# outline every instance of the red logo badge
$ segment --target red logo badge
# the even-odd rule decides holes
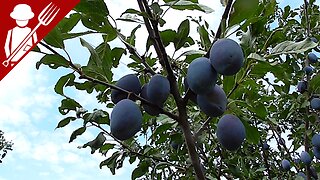
[[[0,81],[4,78],[25,55],[55,27],[61,19],[65,17],[80,0],[66,0],[62,1],[54,0],[44,0],[40,1],[36,0],[17,0],[13,1],[1,1],[0,4],[1,9],[0,14],[2,18],[1,23],[2,28],[0,30]]]

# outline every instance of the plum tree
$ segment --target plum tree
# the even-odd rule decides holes
[[[242,50],[239,44],[233,40],[231,39],[218,39],[213,45],[210,51],[210,59],[211,63],[216,71],[219,73],[223,75],[233,75],[237,73],[243,65],[244,61],[244,55]]]
[[[283,159],[281,163],[283,169],[287,171],[290,170],[290,163],[287,159]]]
[[[196,59],[191,62],[188,68],[187,75],[187,82],[189,86],[190,89],[197,94],[205,94],[211,91],[214,87],[216,83],[217,79],[217,73],[213,68],[210,63],[209,59],[204,57],[201,57]]]
[[[297,90],[298,92],[302,93],[306,92],[307,88],[307,82],[305,81],[300,81],[299,83],[298,81]]]
[[[155,107],[153,107],[142,102],[143,109],[150,115],[155,116],[159,115],[160,111],[159,108]],[[144,84],[146,85],[143,85],[140,95],[141,95],[141,97],[147,100],[149,100],[148,95],[147,97],[147,92],[148,84]],[[163,104],[161,104],[160,107],[163,107]]]
[[[312,159],[308,152],[303,151],[302,153],[301,151],[300,158],[300,159],[304,164],[309,165],[310,165],[310,164],[312,160]]]
[[[111,132],[117,139],[122,140],[126,140],[132,137],[139,131],[140,131],[142,124],[142,114],[137,104],[131,100],[127,99],[123,99],[116,104],[112,111],[110,119],[110,128]]]
[[[313,72],[313,68],[311,66],[308,66],[304,67],[304,72],[309,75],[310,74]]]
[[[155,74],[157,75],[153,75],[148,84],[147,92],[147,96],[150,101],[155,104],[159,106],[163,106],[162,105],[167,99],[170,93],[170,84],[167,78],[159,74]]]
[[[320,134],[314,134],[312,138],[312,142],[313,146],[320,148]]]
[[[307,57],[307,59],[308,59],[310,63],[316,63],[318,60],[318,58],[314,53],[310,52]]]
[[[229,114],[225,114],[219,121],[217,125],[217,129],[216,132],[218,140],[223,147],[231,151],[235,151],[236,150],[240,147],[244,140],[246,136],[245,128],[243,124],[240,120],[239,118],[234,115]]]
[[[135,74],[129,74],[124,76],[117,81],[115,85],[123,89],[136,94],[138,95],[139,94],[141,90],[141,86],[140,82],[138,78]],[[111,99],[113,103],[118,103],[120,100],[125,99],[127,98],[128,94],[125,93],[115,89],[113,89],[111,93]],[[134,100],[131,96],[130,99]]]
[[[215,85],[215,86],[211,91],[204,95],[198,95],[197,98],[197,103],[202,111],[207,115],[212,117],[216,117],[220,116],[225,112],[227,105],[227,98],[225,93],[222,88],[218,85]]]
[[[312,98],[311,103],[310,101],[311,108],[316,109],[314,110],[319,110],[320,108],[320,98]]]

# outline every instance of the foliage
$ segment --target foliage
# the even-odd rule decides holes
[[[5,156],[7,155],[8,151],[12,151],[12,149],[13,143],[11,141],[7,141],[4,137],[4,134],[2,130],[0,130],[0,163],[2,163]]]
[[[294,159],[299,157],[299,148],[312,154],[311,138],[315,132],[319,132],[319,111],[311,110],[309,99],[313,96],[319,96],[320,77],[318,64],[313,64],[314,74],[305,75],[303,69],[309,62],[305,60],[309,52],[319,52],[318,43],[311,41],[310,36],[320,40],[319,29],[319,6],[312,0],[296,9],[287,6],[283,8],[279,7],[275,0],[250,0],[249,6],[247,0],[221,1],[226,8],[218,30],[215,34],[206,19],[188,16],[176,29],[166,29],[165,23],[171,18],[165,19],[167,11],[177,11],[190,10],[211,13],[212,9],[200,4],[195,0],[172,0],[154,1],[138,0],[139,9],[127,9],[120,17],[115,18],[109,13],[107,3],[101,0],[82,0],[76,7],[70,16],[65,18],[48,36],[42,44],[53,53],[47,54],[36,64],[38,69],[43,63],[53,69],[60,68],[70,68],[70,73],[60,78],[55,87],[55,92],[63,96],[59,112],[67,117],[58,123],[57,128],[61,128],[73,121],[84,121],[83,126],[73,132],[70,139],[70,143],[91,128],[98,128],[101,132],[96,139],[85,144],[84,147],[90,146],[93,154],[97,149],[107,159],[100,163],[100,168],[106,165],[114,175],[117,169],[122,168],[124,161],[137,162],[137,166],[132,173],[132,179],[142,178],[149,179],[189,179],[197,175],[200,180],[202,170],[208,179],[219,179],[223,177],[230,179],[270,179],[276,177],[287,179],[295,177],[297,172],[304,171],[310,180],[310,167],[300,163],[294,163]],[[196,57],[207,56],[211,46],[217,39],[233,36],[239,41],[244,53],[245,59],[244,65],[236,75],[230,76],[219,75],[217,82],[224,90],[228,98],[228,107],[225,114],[233,114],[240,118],[245,127],[247,136],[241,148],[234,152],[229,151],[221,147],[215,134],[218,118],[209,118],[192,102],[188,100],[190,93],[184,91],[183,82],[188,66]],[[109,109],[115,105],[110,102],[111,89],[121,90],[115,84],[114,76],[111,70],[118,67],[120,62],[129,57],[132,61],[127,66],[137,74],[142,84],[147,83],[155,72],[168,76],[171,87],[171,94],[159,116],[154,117],[144,113],[141,132],[134,138],[123,141],[117,140],[109,131],[110,120],[106,109],[96,110],[92,112],[87,112],[81,104],[65,94],[64,88],[69,87],[89,93],[97,92],[97,102],[105,104]],[[65,56],[56,51],[53,47],[65,50],[65,40],[79,38],[81,45],[91,53],[86,65],[77,64],[69,55]],[[142,55],[138,53],[136,43],[136,33],[145,25],[149,34],[146,44],[146,50]],[[129,35],[122,34],[116,23],[120,21],[138,24]],[[80,37],[88,34],[96,34],[104,39],[96,48]],[[302,94],[298,93],[295,88],[300,80],[308,81],[308,91]],[[294,168],[286,172],[281,169],[282,159],[288,159]],[[88,29],[82,32],[72,31],[77,24],[81,24]],[[118,39],[124,44],[118,47],[110,44]],[[190,34],[192,25],[196,25],[198,34]],[[266,142],[273,145],[267,150],[260,145]],[[319,171],[320,167],[314,160],[311,166]],[[172,56],[167,54],[167,48],[174,48]],[[172,141],[180,145],[175,148],[171,147]],[[146,103],[145,99],[133,94],[139,100]],[[102,135],[115,139],[111,141],[102,137]]]

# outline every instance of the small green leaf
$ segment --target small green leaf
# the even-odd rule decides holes
[[[248,19],[253,16],[257,9],[258,9],[259,1],[260,0],[238,0],[233,4],[232,9],[233,9],[231,13],[229,18],[228,27],[232,27],[233,25],[238,24],[245,20],[246,19]]]
[[[198,10],[207,13],[211,13],[215,11],[209,7],[198,3],[185,0],[180,0],[178,1],[171,1],[166,3],[165,5],[168,6],[172,7],[173,9],[182,10]]]
[[[61,102],[61,104],[59,108],[58,108],[60,113],[63,115],[67,115],[65,114],[69,113],[70,110],[72,110],[76,111],[78,107],[79,108],[82,106],[79,103],[72,99],[68,98],[65,99],[64,98]]]
[[[265,58],[256,53],[253,53],[249,54],[250,55],[246,58],[249,59],[254,59],[258,61],[265,61]]]
[[[70,32],[73,28],[77,25],[81,18],[81,15],[78,13],[73,13],[73,15],[72,13],[68,19],[68,17],[64,17],[59,23],[58,26],[61,32],[64,33]]]
[[[100,170],[103,166],[107,165],[106,166],[109,168],[113,175],[115,174],[115,170],[117,165],[117,160],[118,158],[121,154],[121,152],[117,151],[115,152],[114,152],[112,156],[105,160],[100,163],[100,166],[99,164]]]
[[[79,128],[72,133],[70,137],[69,143],[71,143],[75,138],[76,140],[77,136],[81,135],[86,131],[86,127],[83,127]]]
[[[69,124],[71,120],[72,121],[76,119],[76,117],[68,117],[63,119],[58,123],[58,124],[56,128],[56,129],[59,128],[63,127]]]
[[[64,43],[62,36],[62,34],[58,26],[57,26],[49,32],[50,33],[46,35],[44,39],[45,42],[50,45],[57,48],[63,49],[65,48]]]
[[[75,75],[73,73],[69,73],[71,74],[68,74],[64,76],[61,77],[56,84],[54,89],[56,93],[61,95],[64,96],[65,96],[63,90],[63,89],[66,85],[67,83],[71,81],[72,83],[75,79]]]
[[[48,54],[43,57],[42,58],[41,60],[36,63],[36,69],[40,69],[39,68],[41,64],[47,65],[51,68],[53,69],[57,69],[59,67],[63,67],[67,68],[69,67],[69,63],[63,56],[55,54]]]
[[[102,147],[101,145],[99,152],[103,154],[107,154],[107,153],[109,150],[114,148],[115,144],[105,143]]]
[[[91,149],[91,154],[92,154],[103,145],[106,140],[106,137],[104,136],[102,132],[100,132],[97,137],[93,140],[83,145],[83,148],[85,148],[89,146]]]
[[[306,38],[305,40],[298,42],[289,41],[285,41],[279,44],[271,50],[271,54],[270,55],[290,54],[302,53],[316,47],[318,45],[309,39],[311,38]]]
[[[177,34],[174,40],[174,45],[176,50],[177,50],[184,46],[185,43],[190,31],[190,23],[188,19],[187,19],[182,22],[181,23],[178,28]]]
[[[136,180],[135,179],[140,177],[143,176],[147,171],[148,173],[148,167],[149,167],[147,163],[144,161],[142,162],[140,162],[137,168],[133,170],[131,177],[132,180]]]

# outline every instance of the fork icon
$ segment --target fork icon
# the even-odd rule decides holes
[[[51,23],[59,11],[61,9],[51,2],[44,8],[38,16],[38,23],[32,30],[21,42],[17,47],[2,64],[6,67],[8,67],[9,63],[17,54],[19,52],[23,49],[28,41],[31,37],[41,25],[46,26],[50,23]]]

